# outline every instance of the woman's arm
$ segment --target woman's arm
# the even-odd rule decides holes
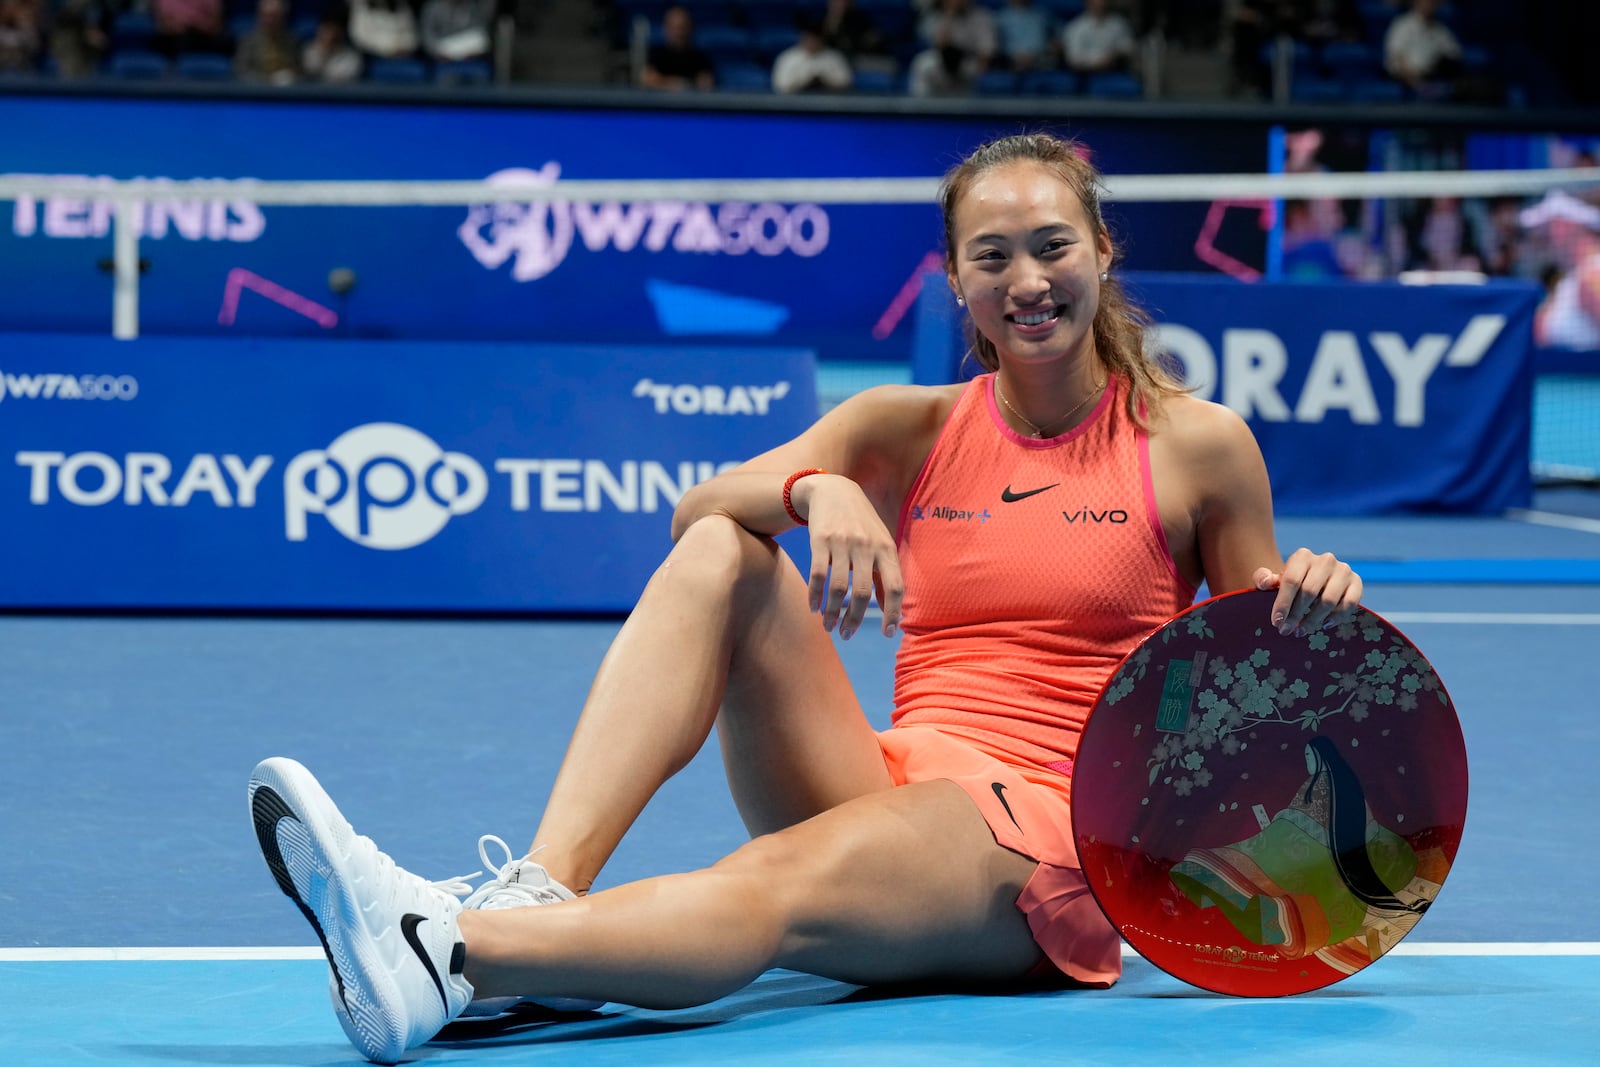
[[[827,472],[795,481],[790,498],[797,514],[808,521],[812,552],[811,603],[829,630],[837,622],[844,637],[855,631],[876,587],[887,635],[898,626],[902,586],[893,530],[903,496],[917,474],[959,389],[886,385],[865,391],[839,405],[799,436],[689,490],[673,512],[672,532],[675,540],[694,522],[709,515],[724,515],[754,533],[772,536],[795,527],[782,502],[782,486],[793,472],[814,468]]]
[[[1206,583],[1214,594],[1243,588],[1278,589],[1270,621],[1282,632],[1308,631],[1350,619],[1361,600],[1362,582],[1349,566],[1329,553],[1317,554],[1300,547],[1285,561],[1280,556],[1274,531],[1271,490],[1265,463],[1254,437],[1242,419],[1227,407],[1191,399],[1176,401],[1166,455],[1182,457],[1179,468],[1190,483],[1189,497],[1194,501],[1195,546]]]

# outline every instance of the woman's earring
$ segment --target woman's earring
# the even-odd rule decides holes
[[[960,306],[965,306],[964,298],[958,295],[956,298],[956,303]]]
[[[1109,272],[1105,272],[1103,271],[1100,275],[1100,279],[1102,283],[1103,283],[1109,280]]]

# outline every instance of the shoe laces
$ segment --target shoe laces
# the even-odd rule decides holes
[[[482,872],[430,881],[400,866],[370,839],[364,835],[359,835],[354,839],[370,852],[379,870],[379,880],[398,887],[408,885],[413,888],[423,887],[459,898],[473,893],[472,880]]]
[[[519,860],[504,840],[492,833],[479,837],[478,851],[485,869],[493,872],[493,878],[472,892],[462,903],[465,909],[495,909],[555,903],[571,899],[571,895],[547,877],[531,882],[521,880],[526,866],[536,867],[543,875],[543,867],[532,861],[532,857],[542,851],[543,845]],[[491,860],[487,847],[492,842],[504,855],[504,861],[497,865]]]

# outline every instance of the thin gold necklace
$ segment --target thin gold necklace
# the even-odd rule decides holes
[[[1090,402],[1100,395],[1108,380],[1108,375],[1101,380],[1090,394],[1067,412],[1042,426],[1036,425],[1014,408],[1005,397],[1001,390],[999,377],[997,373],[994,382],[996,395],[1004,406],[1030,429],[1037,440],[1047,437],[1045,430],[1068,420]]]

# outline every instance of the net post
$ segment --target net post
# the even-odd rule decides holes
[[[134,224],[134,216],[138,202],[130,197],[118,198],[114,217],[113,238],[114,273],[113,292],[113,336],[120,340],[136,339],[139,332],[138,310],[139,266],[138,237]]]

